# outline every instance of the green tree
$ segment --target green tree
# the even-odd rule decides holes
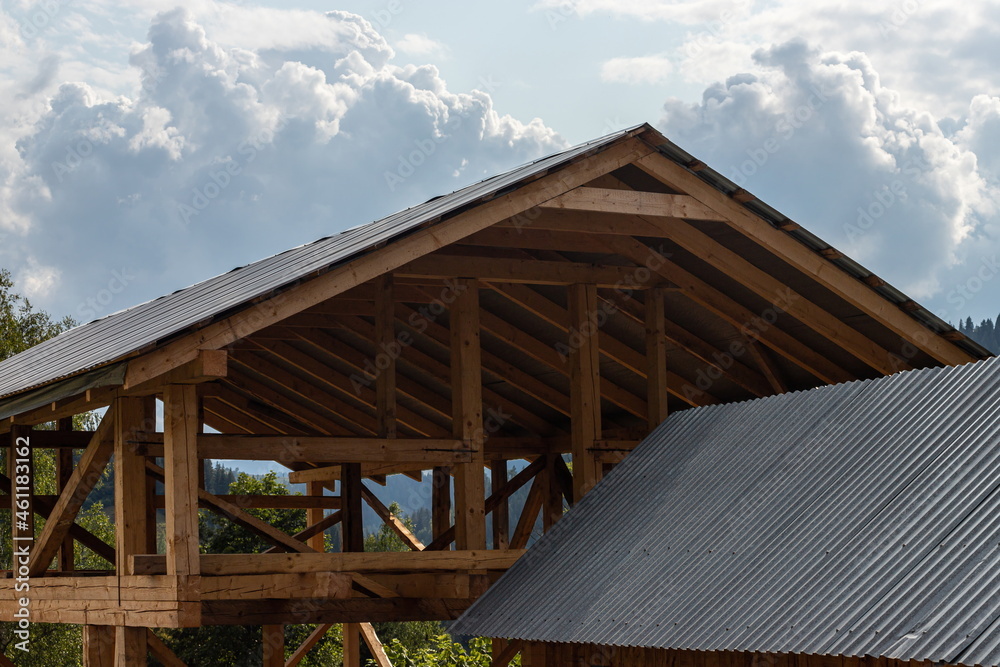
[[[398,640],[394,640],[385,647],[387,656],[395,667],[489,667],[491,660],[491,641],[486,638],[475,638],[470,641],[468,647],[456,642],[447,634],[441,634],[432,638],[428,645],[418,648],[409,647]],[[521,665],[519,656],[510,663],[513,665]]]
[[[36,311],[28,300],[14,291],[14,284],[9,271],[0,268],[0,361],[57,335],[75,324],[73,320],[68,316],[60,320],[55,320],[44,311]]]

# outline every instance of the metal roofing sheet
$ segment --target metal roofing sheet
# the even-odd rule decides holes
[[[887,657],[987,665],[1000,665],[1000,497],[1000,359],[961,366],[922,370],[741,403],[683,411],[669,418],[474,605],[452,629],[457,632],[533,640],[684,649],[777,652]]]
[[[289,250],[145,303],[75,328],[0,363],[0,397],[5,397],[120,359],[185,329],[322,270],[355,257],[390,239],[399,237],[427,222],[499,193],[594,150],[602,149],[639,128],[630,128],[538,160],[371,223]]]

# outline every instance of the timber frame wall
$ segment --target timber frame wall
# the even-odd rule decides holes
[[[232,624],[262,626],[266,665],[296,665],[333,624],[344,624],[346,665],[356,666],[361,641],[386,665],[370,622],[455,618],[524,552],[540,514],[545,531],[671,411],[921,367],[973,361],[954,335],[938,335],[874,291],[877,281],[861,282],[830,263],[833,254],[808,248],[743,208],[748,196],[728,197],[697,178],[698,164],[681,166],[655,152],[661,137],[648,127],[482,203],[451,214],[321,274],[130,356],[122,385],[93,389],[2,421],[0,431],[11,445],[26,437],[35,449],[57,449],[57,497],[34,495],[33,512],[46,520],[30,558],[31,621],[83,624],[85,665],[143,665],[151,654],[168,666],[180,664],[148,628]],[[205,459],[275,460],[291,469],[291,480],[309,485],[302,497],[219,496],[207,493],[199,473]],[[433,481],[433,542],[422,545],[380,501],[372,488],[393,473],[421,479],[425,470]],[[232,520],[274,545],[263,554],[199,554],[199,507]],[[117,543],[108,545],[76,523],[77,513],[113,458]],[[412,549],[409,553],[362,553],[362,508],[366,504]],[[245,511],[255,507],[307,508],[309,528],[288,536]],[[286,661],[282,625],[309,623],[320,626]],[[74,572],[74,551],[81,544],[109,561],[105,571]],[[15,578],[0,579],[0,618],[11,621],[16,610]],[[108,408],[95,432],[73,432],[72,415]],[[323,553],[323,531],[340,525],[343,553]],[[524,486],[530,488],[522,516],[510,516],[508,499]],[[511,648],[496,642],[496,665],[510,660]],[[525,459],[524,469],[508,479],[508,464]],[[164,411],[162,432],[155,417],[158,401]],[[13,474],[0,479],[10,495]],[[56,431],[32,428],[55,422]]]

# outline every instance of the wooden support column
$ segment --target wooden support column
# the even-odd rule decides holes
[[[569,349],[571,420],[571,438],[573,462],[574,496],[577,503],[600,479],[601,469],[596,458],[590,451],[601,434],[600,374],[599,369],[599,335],[597,327],[597,287],[592,284],[575,284],[568,287],[568,308],[570,319]]]
[[[145,411],[146,403],[143,398],[123,397],[115,400],[114,414],[115,420],[114,447],[116,549],[116,571],[119,576],[135,574],[130,570],[130,556],[146,552],[148,528],[145,457],[136,451],[136,435],[151,426]]]
[[[432,487],[432,528],[434,540],[440,538],[452,528],[452,520],[451,473],[449,467],[437,466],[433,468]]]
[[[147,628],[137,627],[118,626],[115,630],[114,667],[135,667],[148,664]]]
[[[199,575],[198,494],[197,457],[198,411],[196,387],[192,385],[168,385],[164,390],[164,482],[165,490],[167,575]]]
[[[359,623],[345,623],[343,626],[343,667],[360,667],[361,664],[360,653],[361,636]]]
[[[362,472],[360,463],[343,463],[341,467],[341,484],[340,488],[342,507],[342,552],[359,552],[364,551],[363,517],[362,510],[363,505]]]
[[[10,446],[8,450],[7,465],[8,476],[11,481],[11,534],[14,552],[22,545],[31,543],[34,539],[34,510],[33,512],[35,482],[34,477],[34,454],[30,441],[32,431],[30,426],[14,425],[10,433]]]
[[[263,625],[262,630],[263,660],[263,667],[284,667],[285,663],[284,652],[285,646],[284,625]]]
[[[485,517],[484,442],[482,403],[482,381],[478,282],[473,279],[459,279],[457,283],[457,295],[450,311],[452,400],[454,436],[473,452],[470,462],[455,465],[456,549],[486,549]]]
[[[60,447],[55,450],[55,462],[56,494],[60,495],[68,483],[73,470],[73,450],[68,447]],[[63,571],[72,571],[75,567],[75,541],[68,533],[60,546],[58,554],[58,570]],[[57,420],[57,431],[64,433],[73,432],[73,417],[67,417]]]
[[[115,660],[115,628],[111,626],[84,625],[83,630],[83,667],[113,667]]]
[[[563,512],[563,495],[558,481],[556,468],[560,454],[550,453],[545,456],[546,467],[539,478],[544,481],[544,502],[542,511],[543,525],[543,532],[547,533],[562,516]]]
[[[315,525],[323,521],[325,517],[325,510],[322,508],[309,508],[307,511],[307,526]],[[325,531],[321,531],[307,540],[307,544],[316,551],[321,552],[325,551]],[[324,495],[325,485],[323,482],[309,482],[307,485],[307,493],[310,495]]]
[[[510,538],[509,500],[504,496],[492,510],[492,525],[493,549],[508,549]],[[496,459],[491,462],[491,489],[493,496],[501,491],[508,482],[508,462],[504,459]]]
[[[146,517],[145,553],[158,553],[158,515],[154,499],[157,494],[157,482],[153,477],[145,476],[146,494],[145,506],[147,518]],[[145,415],[150,419],[155,427],[157,411],[157,399],[155,395],[143,397],[144,405],[143,410]]]
[[[645,313],[645,341],[647,372],[647,402],[649,431],[653,431],[668,415],[668,379],[668,363],[666,350],[665,299],[666,292],[661,288],[654,288],[647,291]]]

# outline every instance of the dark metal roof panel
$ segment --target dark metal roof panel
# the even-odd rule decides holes
[[[644,126],[621,131],[538,160],[371,223],[289,250],[134,307],[75,328],[0,363],[0,397],[5,397],[118,360],[206,320],[303,279],[314,273],[354,258],[382,243],[400,237],[426,223],[480,201],[491,198],[535,177],[595,150],[599,150]]]
[[[923,370],[741,403],[683,411],[669,418],[474,605],[453,628],[457,632],[533,640],[701,650],[751,651],[888,657],[988,665],[1000,665],[1000,424],[1000,359],[961,366]]]

